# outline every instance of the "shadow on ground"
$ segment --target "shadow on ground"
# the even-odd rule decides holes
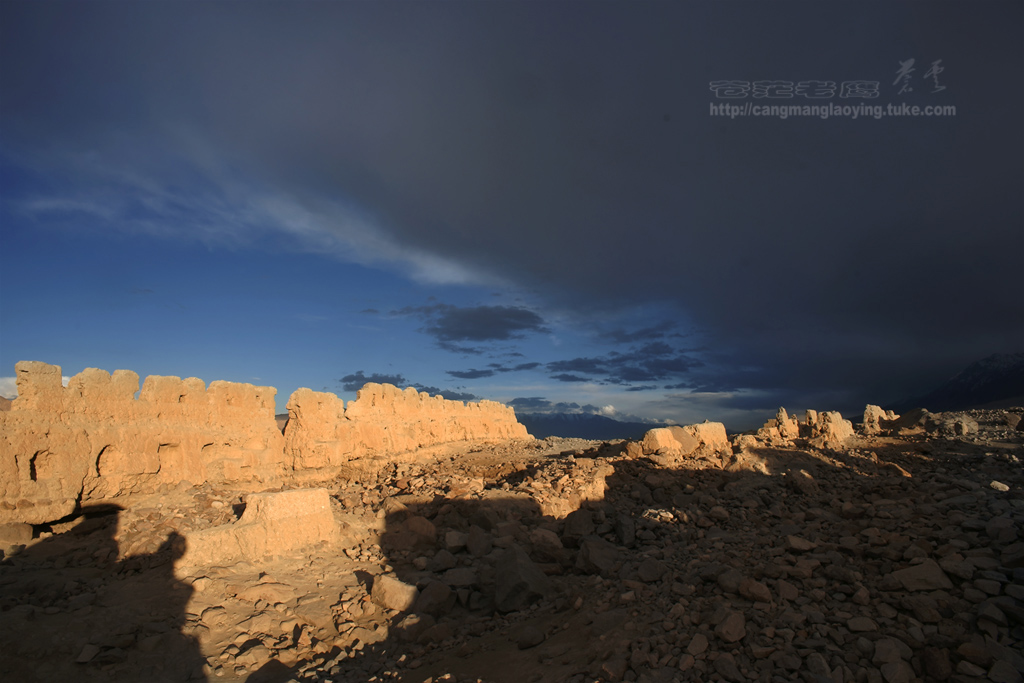
[[[852,676],[865,667],[863,647],[889,635],[912,642],[908,624],[923,609],[892,584],[891,572],[947,540],[981,548],[991,543],[984,535],[920,518],[909,505],[928,505],[937,489],[957,490],[954,481],[931,476],[926,456],[916,451],[898,459],[895,450],[840,452],[764,448],[749,451],[731,460],[713,454],[670,469],[645,459],[613,459],[605,496],[560,519],[542,513],[540,501],[559,496],[558,474],[568,460],[608,455],[594,451],[552,456],[502,476],[471,497],[401,496],[391,502],[381,543],[388,567],[365,581],[367,591],[390,618],[386,632],[362,633],[321,656],[287,668],[274,661],[249,678],[250,682],[398,680],[413,683],[454,679],[495,683],[638,680],[647,682],[699,679],[716,674],[725,680],[764,680],[806,673],[808,666]],[[980,638],[975,624],[954,616],[964,601],[941,595],[931,600],[949,623],[924,630],[930,649],[945,656],[967,637]],[[846,622],[860,615],[872,621],[873,631],[852,633]],[[926,666],[917,654],[912,666]]]
[[[195,638],[185,634],[185,608],[194,589],[174,578],[173,563],[185,550],[185,538],[172,531],[157,551],[118,561],[118,546],[115,536],[120,508],[109,506],[87,506],[70,531],[48,537],[0,563],[0,631],[4,644],[0,657],[0,670],[5,680],[24,682],[40,681],[155,682],[205,681],[202,658]]]

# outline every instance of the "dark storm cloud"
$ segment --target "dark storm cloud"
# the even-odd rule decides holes
[[[485,353],[485,349],[480,347],[465,346],[443,341],[440,341],[436,343],[437,347],[455,354],[466,355],[481,355]]]
[[[470,369],[462,371],[447,371],[445,372],[455,378],[464,379],[475,379],[489,377],[493,376],[498,373],[506,373],[531,370],[540,367],[541,363],[537,362],[529,362],[515,365],[511,367],[505,366],[499,363],[492,363],[488,364],[488,369]]]
[[[471,369],[464,371],[446,371],[447,374],[459,379],[476,379],[494,376],[495,372],[494,370],[483,370]]]
[[[392,313],[396,315],[409,315],[423,318],[427,322],[422,331],[435,338],[442,348],[465,353],[476,353],[479,348],[460,346],[456,342],[482,342],[507,341],[521,339],[528,333],[540,333],[549,331],[540,315],[526,308],[509,306],[484,306],[462,307],[446,304],[435,304],[430,306],[406,307]]]
[[[552,374],[551,378],[562,382],[583,382],[592,381],[586,378],[576,375],[565,373],[553,375]]]
[[[177,165],[150,150],[174,148],[165,131],[185,128],[198,138],[203,154],[184,160],[204,180],[206,157],[222,158],[314,212],[341,196],[380,221],[369,248],[352,232],[342,237],[393,261],[425,254],[531,288],[552,303],[594,320],[656,301],[688,318],[719,357],[706,371],[764,367],[772,372],[749,377],[820,392],[851,382],[873,401],[913,390],[921,381],[997,351],[1017,351],[1024,334],[1024,302],[1016,285],[1024,242],[1024,130],[1017,67],[1022,61],[1024,5],[1013,2],[957,3],[598,3],[582,17],[559,3],[435,3],[392,6],[366,3],[253,4],[101,3],[3,3],[1,57],[0,111],[11,150],[72,149],[174,179]],[[808,79],[879,81],[879,105],[957,105],[956,117],[816,118],[728,118],[710,115],[710,80]],[[479,344],[545,331],[544,320],[527,309],[500,306],[425,310],[426,332],[453,353],[480,353]],[[549,369],[562,381],[583,381],[582,374],[617,381],[652,381],[687,371],[685,356],[616,365],[608,354]],[[900,60],[917,59],[914,92],[899,95],[892,85]],[[923,73],[941,58],[945,91],[932,93]],[[665,339],[664,321],[651,320],[646,339]],[[639,332],[610,335],[615,344],[641,340]]]
[[[546,364],[548,370],[554,372],[573,372],[590,374],[594,375],[610,373],[603,358],[577,358],[567,360],[550,362]]]
[[[471,308],[459,308],[451,306],[442,308],[431,324],[427,326],[426,331],[442,341],[486,341],[520,339],[527,332],[543,332],[547,331],[540,316],[528,309],[503,306],[479,306]]]
[[[702,362],[687,356],[664,342],[653,342],[625,353],[614,351],[600,357],[579,358],[550,362],[545,366],[550,372],[561,373],[574,373],[578,375],[590,375],[612,384],[623,384],[661,380],[688,372],[692,369],[701,366]]]
[[[480,397],[471,393],[440,389],[436,387],[419,384],[413,384],[411,385],[419,391],[427,393],[431,395],[440,395],[444,398],[449,400],[473,402],[481,400]]]
[[[505,366],[499,363],[491,363],[487,365],[497,372],[505,372],[524,371],[534,369],[542,364],[538,362],[528,362],[526,363],[521,363],[511,367]]]
[[[539,397],[518,397],[508,402],[518,413],[529,414],[598,414],[602,412],[599,407],[591,404],[579,404],[575,402],[555,402]]]
[[[538,410],[550,407],[552,402],[541,397],[518,397],[511,400],[508,404],[517,409]]]
[[[401,375],[391,375],[374,373],[368,376],[361,370],[358,372],[344,376],[339,381],[345,391],[356,391],[362,388],[364,384],[369,383],[391,384],[396,386],[403,387],[408,386],[406,378]]]
[[[641,341],[648,341],[665,338],[677,325],[671,321],[666,321],[661,323],[632,331],[628,331],[624,328],[615,328],[604,332],[600,335],[612,342],[621,344],[634,343]],[[674,336],[681,336],[677,334]]]
[[[411,387],[431,395],[440,395],[449,400],[470,401],[477,401],[481,398],[473,394],[440,388],[416,383],[411,383],[403,376],[399,374],[391,375],[375,373],[367,376],[362,370],[345,376],[339,380],[344,391],[350,392],[357,391],[370,382],[384,384],[391,384],[401,388]]]

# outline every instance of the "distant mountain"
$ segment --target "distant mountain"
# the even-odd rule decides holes
[[[998,408],[1024,404],[1024,353],[996,354],[975,362],[944,384],[927,394],[894,404],[891,408],[899,412],[918,407],[922,407],[934,412],[980,408]]]
[[[545,438],[551,436],[597,440],[628,439],[639,439],[649,430],[659,425],[647,423],[618,421],[602,415],[569,413],[533,414],[517,414],[518,421],[526,427],[529,433],[538,438]]]

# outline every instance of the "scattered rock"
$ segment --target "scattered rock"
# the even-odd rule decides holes
[[[878,627],[877,623],[869,617],[852,617],[847,622],[847,626],[850,631],[854,633],[869,632],[877,631]]]
[[[475,525],[470,527],[467,539],[466,546],[467,550],[475,557],[483,557],[491,552],[493,545],[491,535],[479,526]]]
[[[427,630],[435,625],[435,621],[432,616],[423,614],[408,614],[399,621],[394,630],[395,634],[402,640],[409,641],[417,641]]]
[[[940,566],[933,560],[928,559],[919,564],[893,572],[892,576],[908,591],[920,591],[944,589],[950,589],[954,586]]]
[[[373,603],[387,609],[401,612],[411,610],[419,595],[418,589],[414,586],[407,584],[392,576],[386,575],[381,575],[374,578],[370,597]]]
[[[1020,673],[1016,667],[1006,661],[1001,660],[994,663],[987,673],[988,679],[994,683],[1021,683],[1022,679],[1021,671]]]
[[[747,680],[740,671],[736,663],[735,659],[731,653],[722,653],[714,660],[714,667],[716,672],[726,680],[735,683],[740,683]]]
[[[786,537],[786,548],[795,552],[808,552],[818,547],[816,543],[797,536],[790,535]]]
[[[700,655],[707,650],[709,643],[707,637],[702,633],[697,632],[692,638],[686,649],[687,653],[694,656]]]
[[[449,586],[442,581],[430,580],[420,592],[414,604],[414,611],[418,613],[427,614],[437,617],[447,613],[453,606],[456,598],[455,594]]]
[[[767,603],[772,602],[772,597],[771,592],[765,584],[746,578],[739,584],[739,593],[744,597],[751,600]]]
[[[360,458],[340,449],[324,455],[292,453],[299,469],[248,482],[249,490],[221,489],[196,475],[118,513],[39,527],[0,567],[0,641],[6,661],[20,662],[11,680],[89,680],[93,672],[117,683],[158,679],[188,643],[201,643],[203,659],[165,677],[240,680],[277,661],[297,680],[454,680],[442,672],[459,667],[459,678],[487,680],[498,660],[524,680],[667,681],[677,677],[734,681],[800,679],[813,683],[895,683],[925,680],[1019,681],[1024,571],[1021,506],[1014,496],[1024,481],[1013,445],[1024,440],[1006,426],[1005,411],[970,411],[977,434],[923,433],[919,425],[900,437],[896,416],[871,408],[856,439],[845,437],[845,425],[821,412],[798,419],[780,409],[769,429],[733,439],[749,460],[741,467],[718,444],[717,427],[667,428],[679,449],[663,457],[640,457],[623,442],[598,443],[564,439],[484,444]],[[256,495],[293,494],[318,481],[330,481],[325,505],[335,526],[331,538],[302,528],[301,510],[262,506],[271,545],[250,559],[237,550],[236,517],[259,512]],[[235,545],[214,548],[227,562],[181,563],[170,534],[186,540],[210,528]],[[205,462],[244,471],[269,457],[258,440]],[[306,420],[319,409],[341,421],[337,403],[302,395],[300,408]],[[305,470],[307,461],[344,464],[342,477],[328,467]],[[340,448],[334,434],[325,434],[323,449]],[[120,633],[90,625],[119,624]],[[284,431],[301,426],[294,415]]]
[[[934,680],[942,681],[947,680],[952,676],[953,672],[948,650],[944,648],[929,647],[922,650],[921,655],[922,665],[926,674]]]
[[[727,643],[732,643],[740,640],[746,636],[745,618],[742,612],[730,610],[725,618],[715,628],[715,635]]]
[[[600,538],[587,538],[581,543],[577,558],[576,567],[580,571],[593,574],[610,575],[615,564],[618,560],[618,551],[615,546]]]
[[[75,661],[78,663],[87,663],[93,660],[100,652],[100,648],[96,644],[89,643],[83,647]]]
[[[514,629],[512,635],[512,639],[516,644],[519,650],[523,650],[535,647],[541,644],[546,640],[546,636],[544,632],[534,624],[523,624]]]
[[[518,610],[546,596],[551,590],[550,580],[519,546],[512,546],[502,554],[497,563],[495,606],[499,611],[505,613]]]
[[[647,558],[640,563],[638,570],[638,575],[641,581],[648,583],[656,582],[664,576],[668,569],[666,565],[661,561],[651,558]]]

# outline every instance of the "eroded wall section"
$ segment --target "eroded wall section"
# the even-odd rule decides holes
[[[0,522],[44,523],[71,513],[79,501],[106,499],[136,491],[153,490],[165,483],[270,479],[285,473],[287,462],[282,456],[283,438],[274,421],[275,388],[216,381],[209,385],[196,378],[149,376],[140,388],[138,374],[127,370],[107,371],[89,368],[71,378],[66,388],[61,385],[61,368],[40,362],[24,361],[16,364],[17,397],[9,410],[0,414]]]
[[[502,440],[529,437],[526,428],[518,422],[512,408],[496,402],[463,403],[419,392],[412,388],[401,389],[389,384],[367,383],[357,394],[357,398],[344,407],[344,401],[333,394],[300,389],[293,393],[288,402],[289,419],[285,432],[285,454],[293,459],[295,469],[318,470],[337,467],[354,459],[405,452],[441,443],[474,440]]]

